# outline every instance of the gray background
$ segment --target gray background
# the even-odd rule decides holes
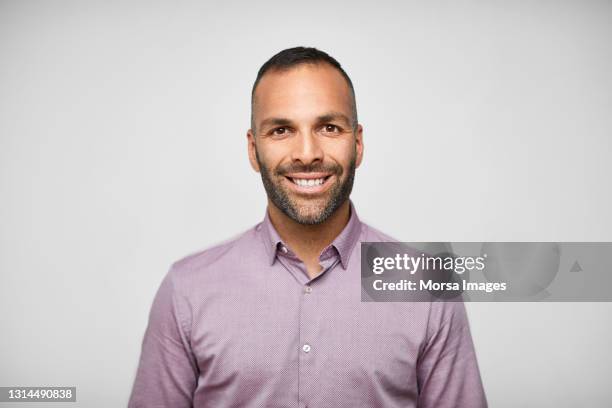
[[[248,166],[245,135],[249,124],[249,91],[259,66],[278,50],[297,45],[317,46],[342,62],[355,84],[360,121],[364,126],[365,155],[352,197],[363,220],[403,241],[612,241],[610,177],[612,68],[612,3],[607,1],[539,2],[298,2],[226,2],[0,1],[0,385],[77,385],[79,407],[118,407],[126,404],[133,380],[150,303],[169,265],[179,258],[235,235],[263,219],[266,197],[259,176]],[[603,407],[612,404],[611,303],[467,304],[485,388],[492,407]]]

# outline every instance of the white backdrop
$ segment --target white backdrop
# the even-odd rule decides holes
[[[215,2],[7,1],[0,1],[0,386],[73,385],[78,387],[78,407],[125,407],[132,384],[151,300],[172,261],[231,237],[262,220],[265,209],[265,193],[258,175],[248,166],[245,135],[249,125],[250,88],[260,65],[279,50],[298,45],[318,47],[340,60],[355,84],[360,122],[364,127],[365,154],[352,197],[362,220],[404,241],[612,241],[611,191],[612,113],[612,1],[403,3],[399,2]],[[467,305],[485,388],[491,407],[604,407],[612,405],[611,303],[511,303]]]

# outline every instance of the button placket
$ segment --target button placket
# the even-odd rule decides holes
[[[317,364],[316,351],[316,337],[319,332],[320,321],[321,317],[317,309],[317,300],[313,293],[312,282],[305,282],[301,289],[299,326],[299,370],[298,391],[299,399],[305,406],[312,396],[311,392],[317,380],[316,368]]]

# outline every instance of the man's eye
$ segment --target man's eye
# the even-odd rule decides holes
[[[284,127],[281,127],[274,129],[272,132],[273,135],[282,135],[286,133],[287,129]]]
[[[325,132],[336,133],[340,131],[340,129],[338,126],[331,124],[326,124],[328,125],[324,125],[323,129]]]

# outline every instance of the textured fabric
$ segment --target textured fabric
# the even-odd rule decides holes
[[[360,241],[389,241],[393,239],[360,221],[352,202],[350,220],[335,241],[320,254],[322,272],[313,279],[308,278],[305,266],[282,241],[271,223],[267,211],[263,221],[234,239],[175,262],[162,282],[154,300],[142,346],[142,352],[129,404],[131,408],[171,407],[176,408],[285,407],[314,408],[403,407],[458,407],[479,408],[487,406],[464,305],[460,302],[382,303],[361,302],[360,269]]]

